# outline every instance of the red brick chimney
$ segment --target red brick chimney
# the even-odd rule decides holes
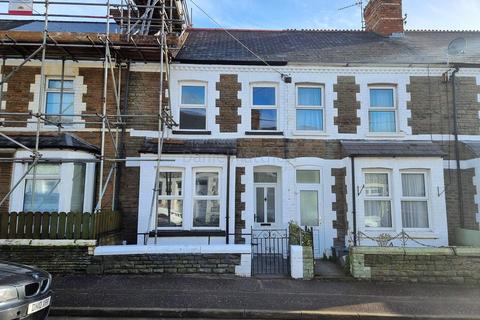
[[[366,31],[372,31],[384,36],[389,36],[395,33],[404,33],[404,23],[402,13],[402,0],[370,0],[364,11],[364,16],[366,27]]]

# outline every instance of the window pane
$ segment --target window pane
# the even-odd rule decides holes
[[[273,187],[268,187],[267,190],[267,222],[270,223],[274,223],[275,221],[275,188]]]
[[[37,178],[34,184],[32,179],[26,179],[25,186],[24,200],[24,204],[23,211],[27,212],[30,211],[57,212],[59,207],[59,191],[58,186],[61,180],[57,179],[45,179]]]
[[[254,87],[253,90],[253,105],[261,106],[265,105],[266,106],[272,106],[276,105],[276,98],[275,100],[276,89],[273,87]]]
[[[86,164],[76,163],[74,165],[73,181],[72,184],[71,207],[71,212],[84,212],[84,207],[83,209],[84,201],[85,182]]]
[[[251,130],[277,130],[277,110],[273,109],[251,109]]]
[[[159,186],[159,196],[182,196],[182,172],[160,172],[159,177],[160,181]]]
[[[218,172],[197,172],[196,175],[196,195],[201,196],[213,196],[218,195]]]
[[[49,80],[48,83],[48,88],[51,89],[61,89],[61,79],[57,80]],[[66,89],[73,89],[73,80],[64,80],[63,83],[63,88]]]
[[[320,183],[320,171],[316,170],[297,170],[296,173],[296,181],[297,183],[318,184]]]
[[[389,111],[369,111],[369,124],[370,132],[396,132],[396,127],[395,112]]]
[[[296,130],[323,131],[323,110],[305,109],[297,109],[296,114]]]
[[[402,184],[403,196],[408,197],[423,197],[426,195],[425,190],[425,186],[424,175],[422,174],[402,174]]]
[[[365,176],[365,188],[366,196],[389,196],[388,177],[388,173],[366,173]]]
[[[48,92],[46,98],[46,114],[59,114],[61,113],[60,106],[60,93],[56,93]]]
[[[37,164],[35,170],[37,175],[59,175],[60,173],[60,165],[56,164]],[[33,175],[33,171],[34,169],[33,169],[30,171],[30,175]]]
[[[265,218],[264,211],[264,203],[265,199],[264,188],[262,187],[257,187],[256,190],[256,208],[255,221],[259,223],[263,223]]]
[[[254,182],[257,183],[276,183],[277,181],[277,173],[275,172],[254,172]]]
[[[182,90],[181,101],[182,104],[205,105],[205,87],[203,86],[182,86]]]
[[[404,228],[429,228],[428,217],[427,201],[402,201],[401,205],[402,209],[402,223]]]
[[[202,130],[206,129],[206,108],[180,108],[180,129],[198,129]]]
[[[305,106],[320,106],[321,104],[321,88],[299,87],[298,90],[298,105]]]
[[[385,201],[365,200],[365,226],[373,228],[387,228],[392,227],[391,210],[390,201]]]
[[[300,193],[300,203],[301,225],[304,226],[319,226],[318,201],[318,191],[313,191],[301,190]]]
[[[373,107],[394,107],[394,98],[393,89],[370,89],[370,106]]]
[[[183,216],[183,200],[160,200],[158,208],[158,227],[173,227],[182,226]]]
[[[194,204],[193,221],[193,227],[219,227],[220,211],[220,204],[218,200],[195,200]]]

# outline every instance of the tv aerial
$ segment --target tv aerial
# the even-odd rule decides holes
[[[466,38],[460,37],[451,41],[448,46],[447,51],[447,65],[451,64],[450,63],[450,57],[455,56],[457,56],[465,53],[465,50],[467,46],[467,43],[465,39]]]
[[[356,1],[356,2],[350,5],[343,7],[339,8],[338,11],[340,11],[348,9],[354,7],[358,7],[360,8],[361,22],[361,29],[363,30],[365,29],[365,25],[363,11],[364,5],[364,0],[359,0],[361,1]]]

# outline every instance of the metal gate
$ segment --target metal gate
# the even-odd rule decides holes
[[[289,274],[289,260],[288,229],[252,230],[251,236],[252,254],[252,275],[265,274]]]

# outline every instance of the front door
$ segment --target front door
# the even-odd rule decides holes
[[[268,227],[275,223],[276,215],[276,185],[272,184],[257,184],[255,187],[256,203],[255,222],[258,227]]]

